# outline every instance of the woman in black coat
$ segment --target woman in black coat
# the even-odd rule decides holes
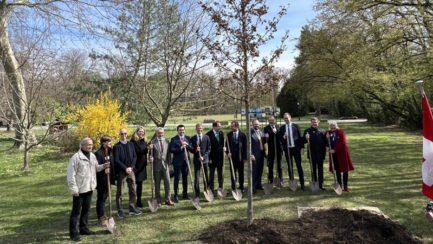
[[[136,169],[135,175],[137,188],[136,187],[137,195],[137,204],[136,202],[137,207],[144,207],[141,201],[142,191],[142,187],[143,181],[147,179],[147,173],[146,169],[147,163],[148,145],[147,143],[146,132],[143,126],[139,126],[134,133],[131,138],[131,140],[134,144],[135,150],[137,156]]]

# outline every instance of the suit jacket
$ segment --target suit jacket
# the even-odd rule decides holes
[[[119,141],[113,148],[113,154],[114,154],[116,170],[120,171],[118,170],[126,171],[126,168],[130,167],[132,168],[135,173],[136,171],[136,163],[137,157],[135,151],[134,145],[132,142],[128,141],[126,145],[127,152],[125,152],[122,148],[123,144]],[[129,153],[129,160],[128,162],[127,157],[126,153]]]
[[[325,160],[326,150],[326,133],[324,129],[320,128],[314,129],[316,128],[310,127],[304,131],[304,135],[303,137],[304,143],[308,143],[305,136],[307,132],[309,133],[310,137],[310,146],[311,156],[313,161],[321,161]],[[308,157],[309,159],[309,155],[307,153]]]
[[[200,145],[199,146],[198,144],[198,136],[196,135],[192,136],[191,139],[192,144],[194,153],[194,166],[202,165],[201,164],[199,157],[199,154],[196,150],[198,146],[200,147],[200,153],[203,158],[203,164],[208,164],[209,162],[209,156],[211,149],[211,143],[209,138],[206,134],[202,134],[202,139]]]
[[[298,150],[304,148],[304,142],[302,137],[301,132],[299,125],[292,123],[291,122],[293,136],[293,140],[295,145],[295,149]],[[280,127],[279,132],[280,141],[282,145],[284,151],[287,151],[287,139],[285,138],[284,137],[286,130],[286,124],[285,124]]]
[[[174,166],[182,166],[183,163],[186,163],[185,158],[185,153],[183,149],[181,148],[182,144],[179,135],[174,136],[176,137],[171,138],[170,145],[170,153],[173,153],[173,157],[172,161]],[[184,136],[184,140],[188,143],[186,149],[187,147],[187,151],[192,152],[193,152],[193,149],[190,137],[186,136]],[[187,154],[189,162],[190,160],[190,156],[188,152]]]
[[[223,152],[224,142],[224,134],[222,131],[218,132],[219,136],[219,143],[218,141],[213,131],[214,130],[211,130],[205,134],[208,135],[211,145],[211,149],[209,157],[210,160],[212,160],[212,166],[220,166],[222,165],[224,154],[223,156],[224,150]]]
[[[230,148],[230,153],[231,151],[232,155],[235,150],[238,151],[238,156],[240,161],[248,160],[247,159],[247,141],[246,136],[243,132],[239,131],[238,132],[238,142],[237,146],[234,142],[233,132],[232,131],[227,134],[227,142],[226,142]],[[227,152],[228,154],[228,149]]]
[[[110,158],[110,183],[115,186],[115,179],[117,178],[116,173],[114,169],[114,161],[113,150],[112,148],[108,148],[108,155]],[[105,174],[105,170],[103,171],[97,172],[97,189],[108,189],[107,184],[107,174]],[[95,155],[98,162],[98,164],[104,164],[105,162],[105,147],[104,149],[102,145],[99,150],[95,152]]]
[[[265,156],[265,146],[264,148],[265,140],[264,142],[265,138],[263,131],[259,129],[260,137],[261,135],[261,140],[258,139],[258,136],[256,130],[252,129],[251,130],[251,145],[252,155],[254,155],[255,159],[258,160]],[[260,144],[262,144],[262,150],[260,150]]]
[[[277,131],[274,134],[272,127],[269,125],[268,125],[264,128],[263,132],[269,134],[269,138],[265,139],[267,144],[268,144],[268,155],[274,155],[275,153],[275,144],[277,148],[277,154],[282,152],[281,144],[279,136],[280,136],[279,132],[279,128],[276,124],[275,127]]]
[[[154,160],[153,163],[153,171],[159,171],[166,170],[169,166],[171,159],[171,153],[168,151],[170,150],[169,146],[169,142],[166,138],[162,138],[163,150],[161,153],[161,147],[158,139],[156,136],[150,143],[154,145],[152,151]]]

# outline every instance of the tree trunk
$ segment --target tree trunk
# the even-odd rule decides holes
[[[29,158],[28,160],[29,152],[28,144],[27,139],[24,143],[24,164],[22,170],[24,171],[28,169],[29,167]]]
[[[1,62],[5,70],[10,85],[10,89],[12,94],[13,105],[13,109],[12,114],[14,123],[13,125],[15,129],[15,147],[22,147],[24,139],[24,134],[23,136],[24,128],[21,127],[26,124],[25,113],[27,101],[24,82],[20,67],[16,59],[9,40],[7,25],[7,17],[9,9],[5,8],[4,6],[0,6],[0,56]]]
[[[251,150],[251,139],[250,124],[250,120],[249,116],[250,116],[249,110],[250,106],[249,102],[249,98],[247,98],[245,102],[246,116],[246,125],[247,147],[247,159],[248,167],[247,171],[248,183],[248,198],[247,219],[247,226],[251,226],[253,223],[253,196],[252,191],[253,193],[252,186],[253,182],[252,181],[252,169]]]

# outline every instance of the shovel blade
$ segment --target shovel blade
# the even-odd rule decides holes
[[[193,205],[197,210],[201,210],[202,208],[199,201],[199,200],[198,196],[197,198],[192,198],[191,200]]]
[[[226,189],[218,188],[217,193],[217,195],[220,200],[224,198],[224,196],[225,198],[227,194],[227,190]]]
[[[156,212],[158,209],[158,204],[156,199],[150,199],[152,200],[148,200],[148,202],[149,208],[151,212]]]
[[[214,201],[214,195],[212,191],[212,190],[209,189],[204,191],[204,195],[207,201],[210,202]]]
[[[341,195],[342,194],[342,190],[340,184],[336,183],[335,182],[332,186],[332,187],[336,193],[337,195]]]
[[[289,180],[289,187],[292,191],[296,191],[297,187],[297,181],[295,180]]]
[[[319,187],[318,182],[312,181],[310,181],[310,188],[313,193],[315,193],[319,191]]]
[[[236,191],[232,190],[232,194],[235,200],[238,201],[242,199],[242,193],[238,188]]]
[[[267,184],[264,184],[264,193],[267,194],[271,194],[273,191],[273,184],[271,183]]]
[[[113,217],[110,217],[107,221],[106,223],[108,231],[112,234],[115,232],[116,228],[115,222]]]

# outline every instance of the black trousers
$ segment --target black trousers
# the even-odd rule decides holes
[[[313,172],[313,177],[314,181],[319,183],[319,187],[323,187],[323,183],[324,179],[323,174],[323,161],[317,160],[312,160]]]
[[[187,196],[188,182],[188,167],[185,161],[182,165],[174,166],[174,190],[175,196],[178,196],[179,188],[180,175],[182,175],[182,183],[183,191],[182,193],[185,198]]]
[[[342,185],[341,176],[341,172],[339,167],[338,158],[335,152],[332,156],[333,158],[334,167],[336,174],[337,182],[341,185]],[[348,172],[343,172],[343,184],[344,186],[348,186]]]
[[[293,166],[293,158],[296,163],[296,166],[298,173],[300,184],[302,186],[304,186],[304,175],[302,166],[301,162],[301,157],[300,150],[295,148],[290,148],[290,154]],[[294,178],[294,172],[292,172],[293,175],[290,175],[290,170],[289,159],[288,150],[284,150],[284,152],[288,166],[288,172],[290,181],[291,180],[295,179]]]
[[[199,188],[200,182],[201,164],[195,164],[194,167],[194,174],[195,178],[194,179],[195,197],[200,197],[200,186]],[[206,182],[209,183],[208,170],[208,164],[203,164],[204,168],[205,175],[206,179]],[[208,187],[210,190],[209,186]],[[206,188],[205,190],[207,190]]]
[[[268,179],[270,183],[273,183],[274,176],[273,172],[274,168],[275,154],[275,149],[271,148],[269,148],[269,153],[267,158],[268,168]],[[282,152],[278,152],[278,149],[277,151],[276,161],[277,165],[277,171],[278,177],[281,181],[283,177],[282,176]]]
[[[96,211],[98,219],[105,215],[105,204],[108,197],[108,188],[106,187],[101,187],[97,186],[100,188],[97,188],[97,196],[96,207]]]
[[[236,183],[234,179],[236,175],[236,171],[238,174],[239,189],[244,189],[244,162],[236,158],[233,158],[233,167],[235,175],[234,177],[231,170],[230,169],[231,176],[232,174],[231,181],[231,186],[232,190],[236,190]]]
[[[142,191],[143,181],[137,181],[136,184],[136,191],[137,199],[137,203],[142,203],[141,201]]]
[[[214,182],[215,170],[217,170],[218,184],[219,188],[223,188],[223,167],[222,163],[217,165],[218,166],[213,166],[216,164],[214,163],[209,165],[210,171],[209,180],[208,182],[210,189],[214,190]]]
[[[88,219],[89,211],[91,204],[92,195],[92,191],[91,191],[84,193],[80,193],[79,196],[73,196],[73,203],[72,210],[70,216],[70,220],[69,227],[70,237],[73,237],[79,235],[79,233],[77,230],[78,217],[80,214],[79,229],[82,230],[88,229]]]

